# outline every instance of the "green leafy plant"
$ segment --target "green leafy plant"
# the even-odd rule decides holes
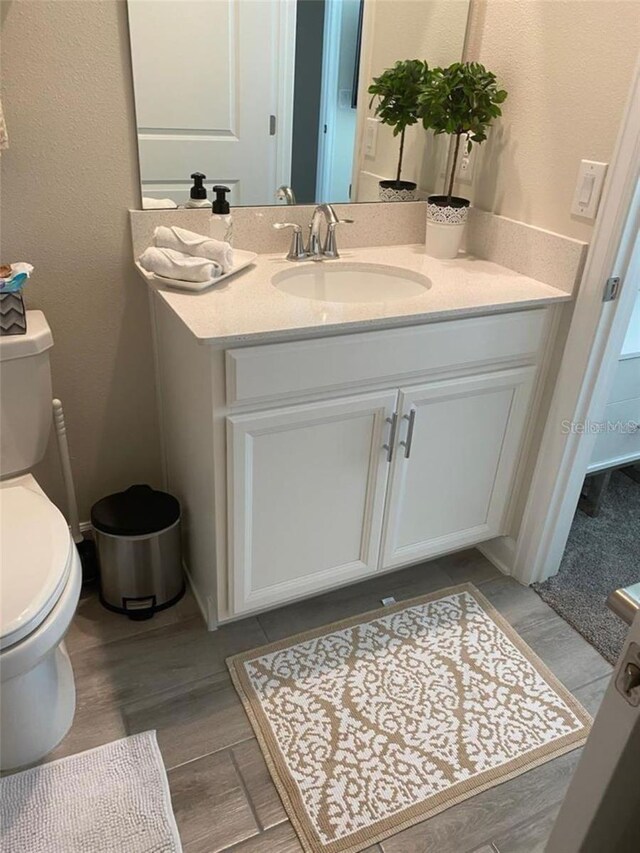
[[[384,124],[392,127],[394,136],[400,135],[400,146],[396,182],[400,182],[401,176],[406,128],[417,123],[419,119],[418,109],[419,105],[418,99],[423,89],[425,80],[429,72],[428,65],[424,60],[398,60],[394,66],[385,70],[379,77],[375,77],[368,90],[371,95],[370,108],[377,97],[378,101],[374,112]]]
[[[437,134],[445,133],[456,137],[453,160],[446,190],[447,202],[451,203],[455,175],[462,137],[466,136],[469,151],[473,143],[481,143],[487,139],[486,132],[493,120],[502,114],[500,107],[507,97],[507,91],[498,88],[496,76],[478,62],[453,63],[447,68],[434,68],[427,75],[418,98],[420,116],[425,129],[431,129]]]

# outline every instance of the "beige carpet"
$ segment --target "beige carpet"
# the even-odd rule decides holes
[[[592,719],[473,585],[465,584],[333,624],[228,659],[231,676],[250,719],[285,808],[306,852],[355,853],[459,802],[583,744]]]

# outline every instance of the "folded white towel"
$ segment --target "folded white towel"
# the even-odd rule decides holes
[[[224,273],[229,272],[233,266],[233,249],[229,243],[221,241],[174,226],[170,227],[160,226],[155,229],[154,236],[155,246],[173,249],[194,256],[217,262],[221,266]]]
[[[149,197],[142,196],[142,205],[143,209],[177,209],[177,204],[171,198],[164,198],[160,199]]]
[[[223,273],[220,264],[208,259],[196,257],[167,248],[148,247],[139,258],[140,265],[146,270],[161,276],[178,280],[192,282],[199,282],[208,281],[218,277]]]

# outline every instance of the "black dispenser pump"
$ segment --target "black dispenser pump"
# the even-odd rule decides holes
[[[207,178],[204,174],[199,172],[195,172],[189,176],[193,179],[194,183],[190,190],[190,198],[200,200],[207,199],[207,191],[202,182]]]
[[[220,185],[216,185],[212,187],[212,191],[216,193],[216,197],[212,204],[212,214],[228,214],[230,211],[230,207],[229,203],[226,199],[226,193],[231,192],[228,187]]]

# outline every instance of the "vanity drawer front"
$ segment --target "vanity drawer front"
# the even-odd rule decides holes
[[[524,358],[535,360],[543,340],[547,313],[546,308],[513,313],[461,319],[405,328],[227,350],[226,356],[226,384],[228,405],[243,404],[336,389],[358,383],[373,383],[403,377],[426,374]]]

